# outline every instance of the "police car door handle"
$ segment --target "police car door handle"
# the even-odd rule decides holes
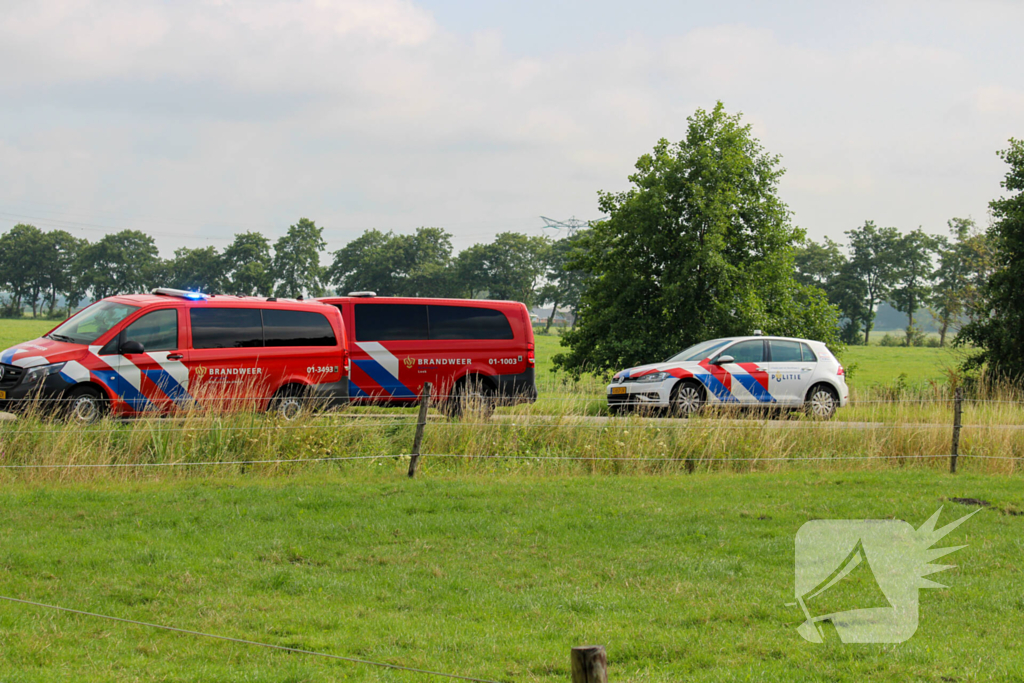
[[[813,369],[811,368],[803,368],[802,367],[801,372],[809,372]]]
[[[179,360],[183,358],[185,354],[176,353],[172,353],[167,356],[168,360]]]

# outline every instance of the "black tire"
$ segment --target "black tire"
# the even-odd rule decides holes
[[[303,390],[295,385],[290,385],[280,389],[271,401],[269,407],[269,412],[278,417],[287,421],[291,421],[299,418],[309,410],[308,401]]]
[[[108,409],[106,397],[98,388],[87,385],[76,387],[70,391],[62,402],[61,416],[70,422],[81,425],[93,424],[101,419],[106,413]]]
[[[493,390],[488,383],[482,380],[467,379],[458,382],[452,388],[448,397],[441,406],[441,410],[446,414],[449,419],[458,419],[469,413],[475,412],[480,414],[482,419],[487,420],[493,414],[496,401]]]
[[[676,417],[689,417],[700,413],[706,405],[706,391],[701,383],[690,380],[685,380],[676,384],[672,391],[670,398],[670,414]]]
[[[831,419],[839,406],[839,397],[837,392],[830,385],[824,384],[816,384],[808,392],[805,402],[805,412],[814,419],[827,420]]]

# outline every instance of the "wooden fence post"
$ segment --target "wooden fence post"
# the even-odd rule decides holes
[[[579,646],[571,648],[571,667],[572,683],[607,683],[607,658],[604,646]]]
[[[954,415],[950,462],[950,473],[956,473],[961,427],[962,405],[962,387],[956,387],[954,397]]]
[[[408,477],[413,478],[417,469],[420,456],[421,446],[424,431],[427,420],[427,414],[431,396],[432,386],[431,382],[425,382],[423,388],[420,398],[418,417],[408,473]]]

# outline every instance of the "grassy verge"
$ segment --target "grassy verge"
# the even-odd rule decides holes
[[[550,403],[550,413],[537,414],[535,405],[501,409],[490,419],[472,413],[455,422],[433,414],[425,432],[422,452],[460,457],[432,458],[432,467],[443,473],[542,472],[553,475],[575,473],[673,473],[683,471],[778,471],[811,467],[827,470],[945,469],[950,448],[950,406],[947,402],[874,404],[850,409],[852,416],[867,420],[817,422],[799,415],[764,419],[755,415],[715,415],[683,420],[632,415],[608,419],[589,415],[592,401]],[[416,419],[407,412],[352,410],[339,413],[312,413],[290,423],[259,412],[197,413],[180,418],[102,421],[87,428],[33,417],[0,424],[0,482],[33,480],[146,479],[160,468],[140,466],[176,463],[171,476],[206,476],[212,471],[258,472],[267,475],[301,472],[312,458],[360,459],[409,453]],[[1019,429],[1024,413],[1018,403],[966,404],[960,452],[977,459],[965,458],[960,467],[969,471],[1011,474],[1024,462],[1024,429]],[[203,463],[257,461],[212,468]]]
[[[1024,604],[1019,592],[1023,519],[996,510],[1024,504],[1016,478],[910,472],[658,477],[428,476],[409,482],[394,465],[326,468],[292,480],[262,480],[239,476],[206,480],[52,485],[6,484],[0,492],[0,594],[202,631],[499,680],[565,683],[571,645],[595,642],[608,646],[613,681],[927,681],[1020,680],[1024,667],[1017,645]],[[793,534],[812,518],[902,518],[918,526],[950,497],[975,497],[995,502],[938,545],[969,545],[948,559],[958,567],[935,577],[949,589],[921,591],[920,629],[900,645],[811,645],[797,636],[801,613],[793,607]],[[4,681],[419,681],[428,679],[0,603],[0,670]],[[972,510],[946,501],[943,524]]]

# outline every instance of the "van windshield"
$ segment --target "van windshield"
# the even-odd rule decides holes
[[[711,356],[713,352],[732,341],[731,339],[718,339],[704,342],[690,347],[670,358],[664,362],[675,362],[700,361]]]
[[[139,307],[110,301],[101,301],[84,309],[66,321],[47,336],[58,341],[87,345],[91,344],[135,311]]]

